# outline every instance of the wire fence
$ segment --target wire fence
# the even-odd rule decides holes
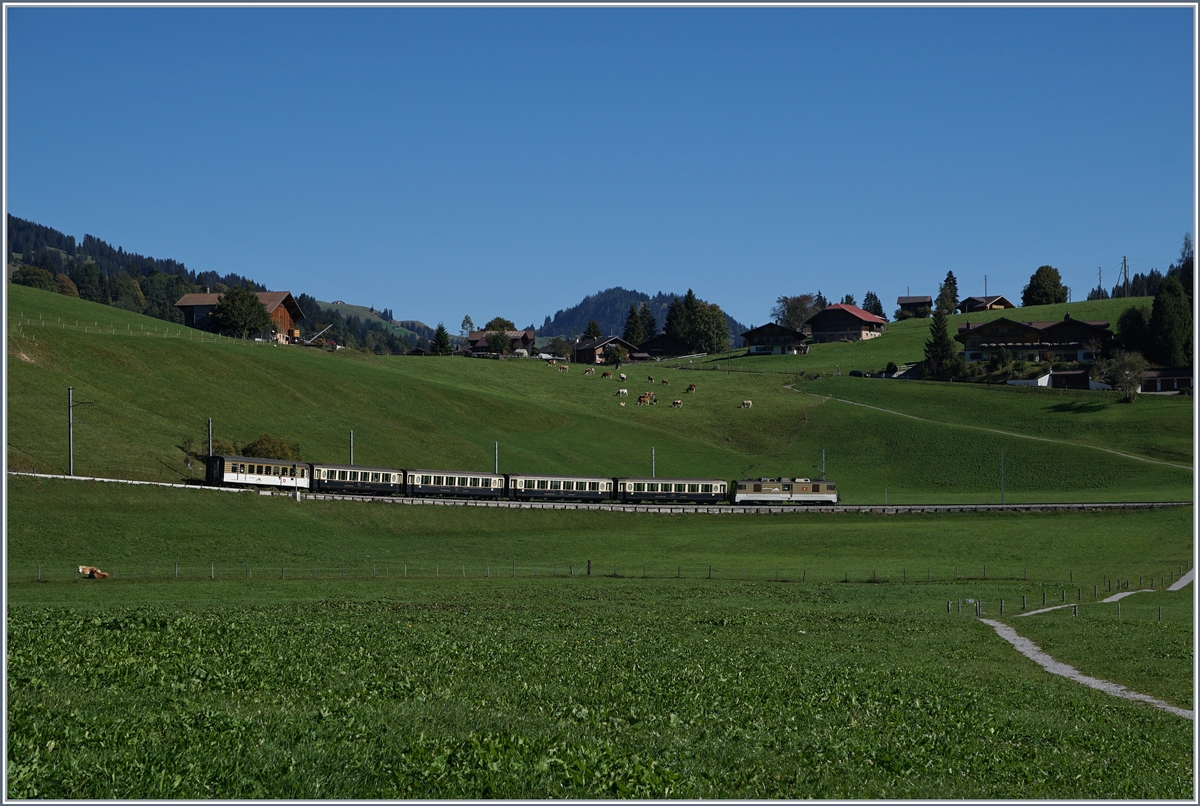
[[[789,584],[922,585],[954,583],[976,587],[985,583],[1016,584],[1027,592],[1021,595],[1022,609],[1098,601],[1121,591],[1166,589],[1193,568],[1190,560],[1172,567],[1143,568],[1137,576],[1122,574],[1087,576],[1069,571],[1031,580],[1028,568],[989,568],[988,564],[870,569],[857,568],[836,572],[823,565],[814,569],[802,564],[761,565],[626,563],[589,560],[536,563],[504,561],[462,562],[419,561],[411,562],[353,560],[335,564],[294,559],[268,563],[261,560],[208,562],[148,562],[98,566],[110,582],[130,583],[208,581],[261,583],[266,582],[366,581],[399,582],[406,580],[485,580],[590,577],[617,580],[701,580]],[[9,566],[9,582],[102,583],[79,572],[80,566],[51,562]]]

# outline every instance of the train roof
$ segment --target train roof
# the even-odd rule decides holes
[[[547,474],[525,473],[512,473],[507,475],[514,477],[534,479],[541,479],[552,480],[556,479],[571,480],[606,481],[612,481],[612,477],[604,476],[585,476],[562,474]]]
[[[502,478],[504,474],[499,474],[487,471],[445,469],[406,469],[407,474],[422,474],[452,476],[472,476],[483,477]]]
[[[386,467],[357,465],[341,464],[318,462],[310,463],[315,467],[326,469],[365,471],[397,473],[404,472],[402,469]]]
[[[245,461],[259,463],[277,463],[303,465],[311,464],[301,460],[290,460],[271,458],[236,455],[232,455],[214,454],[212,458],[219,458],[225,460],[231,460],[240,462]]]
[[[728,479],[702,478],[653,477],[616,477],[617,482],[634,482],[638,483],[645,482],[695,483],[728,483]]]

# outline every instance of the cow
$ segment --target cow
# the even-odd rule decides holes
[[[648,393],[639,396],[637,400],[637,405],[649,405],[651,399]]]
[[[555,366],[557,362],[556,359],[547,359],[547,365],[550,366]]]
[[[627,396],[628,392],[627,388],[621,388],[616,392],[616,396]]]
[[[619,376],[620,381],[625,382],[623,381],[627,381],[627,375],[624,373],[620,373]]]
[[[606,371],[601,374],[601,379],[611,378],[613,377],[613,373],[609,371]]]
[[[97,579],[109,579],[109,574],[95,567],[82,565],[78,567],[78,573],[84,575],[88,578]]]
[[[621,407],[623,407],[626,405],[624,401],[619,401],[618,405]]]
[[[557,367],[557,371],[562,372],[568,372],[569,370],[569,365],[564,364]]]
[[[752,400],[743,400],[740,407],[746,409],[752,408]]]
[[[654,377],[652,376],[648,376],[648,381],[649,383],[653,383],[654,381]]]
[[[686,388],[685,393],[693,393],[697,391],[697,386],[693,383],[688,385],[687,390]]]
[[[669,385],[669,380],[664,378],[661,382],[664,385]]]
[[[683,400],[677,399],[672,402],[672,408],[681,408],[683,404]]]
[[[584,372],[585,375],[594,375],[595,373],[595,368],[587,368]]]

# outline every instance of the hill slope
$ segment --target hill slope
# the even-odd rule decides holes
[[[621,475],[648,474],[654,447],[659,475],[725,477],[817,474],[824,449],[829,473],[849,502],[909,502],[998,500],[998,455],[1005,450],[1007,500],[1191,500],[1191,470],[1105,453],[1103,447],[1158,461],[1190,466],[1192,399],[1154,398],[1124,407],[1111,395],[837,378],[802,384],[803,395],[784,387],[797,380],[790,374],[667,371],[661,364],[650,370],[665,404],[674,389],[685,406],[617,407],[615,383],[575,372],[556,373],[539,362],[365,356],[206,338],[186,329],[172,329],[168,339],[157,320],[25,287],[9,287],[9,467],[54,472],[66,470],[66,387],[75,387],[75,400],[93,403],[75,410],[76,471],[172,480],[200,474],[182,463],[184,439],[203,446],[207,418],[212,417],[217,436],[244,443],[267,431],[301,446],[305,459],[346,460],[350,430],[354,430],[356,463],[490,470],[494,441],[500,441],[501,471],[550,471]],[[1050,442],[973,429],[981,413],[1011,434],[1053,437]],[[830,395],[910,413],[922,420],[825,399]],[[625,386],[635,394],[652,386],[635,373]],[[695,395],[678,394],[689,381],[700,386]],[[746,397],[755,400],[751,411],[738,408]],[[83,329],[92,320],[108,326]]]

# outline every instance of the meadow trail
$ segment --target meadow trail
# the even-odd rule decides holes
[[[987,432],[1005,436],[1042,442],[1066,445],[1099,451],[1142,462],[1172,467],[1189,471],[1194,469],[1189,466],[1155,460],[1105,448],[1064,440],[1041,437],[984,427],[934,420],[833,396],[819,395],[796,389],[790,384],[783,387],[789,390],[825,401],[840,402],[914,420],[952,428]]]
[[[1068,678],[1087,686],[1121,698],[1142,702],[1190,720],[1195,720],[1194,711],[1176,707],[1156,698],[1130,690],[1119,684],[1085,675],[1069,665],[1056,660],[1031,641],[1022,637],[1011,627],[997,621],[981,618],[980,621],[993,628],[1000,637],[1007,641],[1019,652],[1037,663],[1050,673]]]

